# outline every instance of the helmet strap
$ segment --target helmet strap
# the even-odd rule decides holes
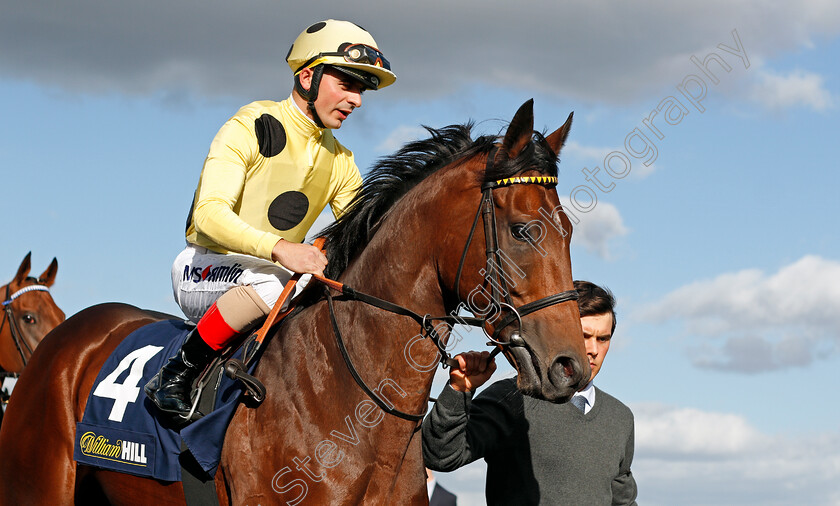
[[[295,88],[301,96],[307,99],[307,107],[311,114],[316,125],[320,128],[326,128],[319,116],[315,108],[314,102],[317,100],[321,79],[324,71],[324,65],[322,64],[313,68],[313,73],[311,78],[309,90],[305,90],[300,83],[299,75],[295,77]]]

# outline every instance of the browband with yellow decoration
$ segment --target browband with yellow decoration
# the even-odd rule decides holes
[[[490,189],[517,184],[538,184],[546,186],[556,186],[558,179],[557,177],[547,176],[519,176],[513,177],[505,178],[491,182],[487,182],[482,185],[482,190]]]

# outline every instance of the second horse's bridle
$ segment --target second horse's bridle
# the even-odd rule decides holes
[[[31,357],[33,351],[23,338],[22,332],[15,320],[12,308],[12,302],[25,293],[33,291],[44,291],[49,292],[49,287],[43,284],[38,283],[26,286],[11,294],[10,285],[6,285],[6,293],[2,304],[4,311],[2,322],[0,322],[0,333],[8,320],[10,332],[16,348],[21,357],[22,363],[25,366],[27,362],[26,354],[24,352],[24,348]]]
[[[27,363],[27,356],[24,350],[31,356],[33,350],[23,337],[22,331],[16,323],[12,309],[12,302],[25,293],[33,291],[45,291],[49,292],[49,288],[43,284],[38,283],[21,288],[12,294],[8,283],[6,286],[4,301],[2,302],[3,310],[2,322],[0,322],[0,333],[5,327],[7,320],[9,324],[9,330],[14,344],[20,356],[22,365],[25,367]],[[4,382],[6,378],[15,378],[19,377],[20,373],[0,370],[0,385]],[[6,404],[9,399],[9,393],[5,390],[0,390],[0,404]]]

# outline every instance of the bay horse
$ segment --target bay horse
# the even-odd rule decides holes
[[[7,284],[0,287],[0,297],[2,297],[2,316],[0,316],[0,401],[4,408],[9,399],[9,394],[12,387],[7,387],[7,379],[13,380],[19,376],[37,346],[48,333],[65,319],[65,314],[56,305],[48,288],[54,284],[58,266],[56,257],[38,278],[29,276],[31,265],[31,251],[22,261],[14,278]],[[4,410],[0,410],[0,424],[4,417]]]
[[[518,371],[518,386],[524,393],[552,401],[565,401],[588,380],[589,372],[571,274],[569,246],[572,228],[554,190],[559,152],[568,134],[572,118],[547,137],[533,130],[533,100],[519,108],[503,136],[481,136],[473,141],[469,124],[429,130],[430,139],[410,143],[391,157],[380,160],[370,172],[349,211],[325,231],[328,247],[327,276],[342,283],[343,291],[335,296],[313,281],[298,298],[299,307],[268,339],[254,373],[265,385],[269,394],[257,408],[242,404],[236,410],[228,430],[214,484],[220,504],[428,504],[418,422],[426,410],[436,366],[446,355],[444,347],[458,336],[449,326],[467,308]],[[38,403],[10,405],[7,424],[0,433],[0,475],[13,484],[0,491],[0,504],[185,504],[180,483],[161,482],[77,464],[73,461],[74,423],[82,418],[87,398],[101,365],[125,335],[161,317],[124,304],[104,304],[83,310],[58,327],[39,347],[18,387]]]
[[[55,257],[45,271],[37,278],[29,276],[31,265],[31,252],[24,257],[14,278],[7,284],[0,287],[0,295],[3,299],[3,312],[0,323],[0,371],[20,374],[36,347],[48,332],[65,320],[65,314],[56,305],[49,291],[55,280],[58,264]]]

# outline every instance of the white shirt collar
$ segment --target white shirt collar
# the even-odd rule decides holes
[[[436,480],[433,476],[431,479],[427,480],[427,493],[430,499],[432,496],[436,482]]]
[[[322,130],[303,110],[301,110],[297,103],[294,99],[294,95],[291,93],[289,98],[291,102],[297,110],[301,113],[302,117],[314,127],[319,130]]]
[[[590,381],[587,386],[582,390],[574,394],[574,396],[581,396],[587,400],[584,410],[584,414],[587,414],[594,406],[596,394],[594,384]]]

